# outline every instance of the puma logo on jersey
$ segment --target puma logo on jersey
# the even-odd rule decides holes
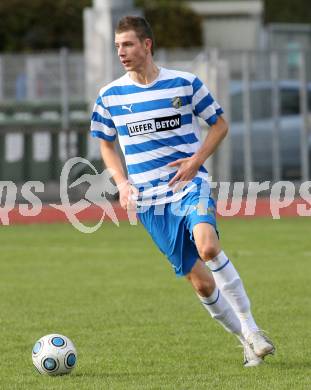
[[[123,105],[122,108],[124,110],[128,110],[131,114],[132,112],[132,108],[133,104],[132,104],[129,106]]]

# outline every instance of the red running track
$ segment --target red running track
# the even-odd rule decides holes
[[[217,204],[217,213],[218,217],[243,217],[247,218],[256,217],[268,217],[276,219],[281,217],[293,217],[300,216],[311,217],[311,204],[301,198],[297,198],[289,204],[289,202],[279,203],[271,201],[271,203],[269,198],[259,198],[254,204],[248,203],[244,199],[241,204],[233,202],[223,202],[219,201]],[[19,205],[8,212],[0,208],[0,225],[28,224],[67,222],[69,221],[64,211],[56,209],[49,205],[44,205],[37,215],[23,215],[21,213],[28,214],[20,210]],[[103,215],[103,209],[97,205],[92,205],[75,215],[80,222],[87,221],[99,221]],[[120,221],[128,220],[127,212],[122,209],[118,203],[113,203],[113,208],[117,218]],[[104,219],[109,221],[107,214]]]

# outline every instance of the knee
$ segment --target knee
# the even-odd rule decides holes
[[[217,256],[220,250],[218,246],[219,245],[207,244],[209,243],[204,243],[197,248],[200,257],[203,261],[207,261],[212,259]]]

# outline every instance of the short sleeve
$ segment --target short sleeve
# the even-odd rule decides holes
[[[117,132],[113,121],[109,112],[105,107],[102,101],[101,96],[98,96],[94,106],[92,115],[91,120],[91,136],[96,137],[112,142],[116,139]]]
[[[196,77],[192,83],[193,90],[192,103],[192,108],[195,115],[200,117],[210,126],[216,123],[218,117],[223,114],[223,110],[219,104],[215,101],[207,87],[203,84],[201,80]]]

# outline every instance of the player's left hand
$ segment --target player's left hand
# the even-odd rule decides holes
[[[174,192],[178,192],[180,190],[190,182],[195,176],[201,164],[200,164],[195,156],[179,159],[175,161],[168,164],[169,167],[179,167],[175,175],[167,185],[172,186],[175,184],[174,188]]]

